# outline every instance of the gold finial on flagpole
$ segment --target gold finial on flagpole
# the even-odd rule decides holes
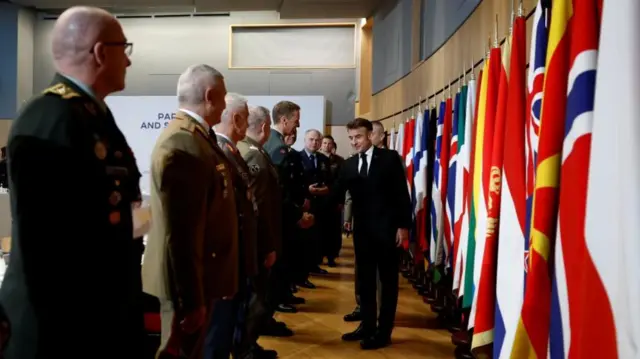
[[[523,0],[520,0],[519,3],[518,11],[517,16],[520,17],[524,16],[524,7]]]

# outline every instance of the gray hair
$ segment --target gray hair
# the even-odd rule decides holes
[[[250,129],[257,129],[263,125],[267,120],[270,116],[270,111],[266,107],[262,106],[250,106],[249,109],[248,125]]]
[[[322,137],[323,136],[321,132],[319,130],[313,129],[309,129],[305,131],[305,138],[308,134],[312,133],[316,133],[319,137]]]
[[[205,102],[205,90],[209,87],[218,85],[224,78],[220,72],[211,66],[203,64],[189,66],[179,77],[177,87],[178,104],[196,105],[200,105]]]
[[[56,21],[52,31],[51,44],[51,48],[54,61],[68,61],[74,65],[78,64],[90,51],[91,47],[96,43],[107,27],[112,22],[118,22],[110,13],[100,8],[84,6],[75,6],[64,11]]]
[[[237,112],[247,107],[247,102],[246,98],[241,95],[237,93],[228,93],[225,97],[225,101],[226,105],[225,109],[221,115],[221,122],[225,123],[229,121],[231,116],[230,116],[232,112]]]

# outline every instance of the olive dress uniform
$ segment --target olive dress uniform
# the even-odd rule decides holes
[[[290,286],[299,280],[300,273],[304,268],[304,263],[300,263],[305,257],[300,253],[296,253],[299,230],[297,223],[303,216],[303,205],[308,192],[304,185],[304,171],[299,153],[285,144],[283,134],[272,128],[271,133],[268,140],[263,147],[278,170],[279,177],[282,190],[282,216],[283,220],[282,231],[282,261],[279,261],[278,271],[281,276],[281,300],[290,295]]]
[[[249,174],[249,169],[243,159],[235,145],[225,136],[217,134],[217,143],[226,156],[234,184],[234,191],[236,200],[238,217],[239,260],[239,292],[232,298],[224,299],[215,304],[207,338],[207,352],[203,358],[207,359],[228,358],[231,353],[237,358],[250,348],[244,342],[246,335],[246,304],[251,293],[249,279],[254,277],[258,273],[257,250],[257,207],[254,200],[252,189],[253,181]],[[211,129],[211,135],[216,136]]]
[[[273,317],[278,301],[274,296],[277,292],[277,277],[271,270],[266,268],[263,263],[269,253],[276,252],[276,261],[280,261],[281,252],[282,220],[282,197],[277,170],[269,156],[258,142],[247,137],[237,143],[237,147],[248,166],[253,182],[254,195],[258,209],[258,237],[257,248],[259,271],[255,279],[253,288],[254,292],[248,309],[247,328],[247,342],[255,344],[259,336],[259,329],[265,327],[268,319]]]
[[[0,290],[0,303],[5,309],[12,325],[12,336],[4,354],[9,359],[51,358],[61,356],[68,358],[112,358],[125,356],[142,338],[125,326],[138,321],[143,314],[132,307],[132,299],[139,295],[139,289],[134,288],[132,278],[141,274],[129,267],[133,237],[132,204],[136,199],[132,190],[138,181],[136,164],[123,136],[105,105],[72,79],[56,74],[51,87],[31,100],[13,123],[8,140],[8,161],[13,221],[11,261]]]

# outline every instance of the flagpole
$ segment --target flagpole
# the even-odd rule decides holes
[[[519,3],[518,11],[518,15],[516,16],[520,17],[524,16],[524,7],[523,0],[520,0]]]
[[[498,48],[499,47],[498,30],[498,14],[495,15],[494,32],[494,43],[493,41],[494,48]]]

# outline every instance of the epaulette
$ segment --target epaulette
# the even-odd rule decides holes
[[[76,97],[81,97],[81,95],[68,86],[63,83],[59,83],[44,90],[42,94],[52,94],[60,96],[63,99],[70,99]]]

